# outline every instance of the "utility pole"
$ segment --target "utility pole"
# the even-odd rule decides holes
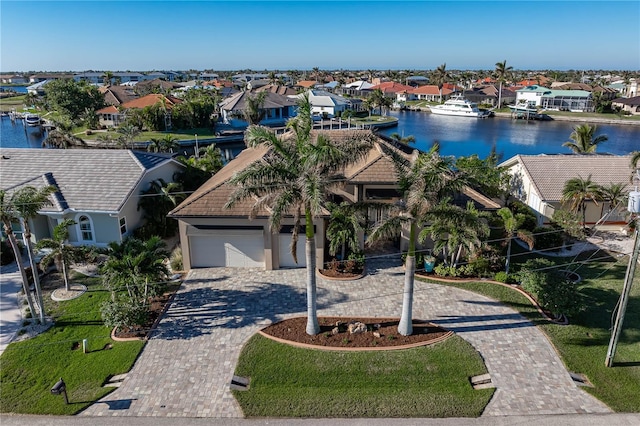
[[[634,219],[636,223],[635,230],[635,239],[633,252],[630,258],[626,274],[617,314],[613,329],[612,334],[607,353],[605,363],[606,367],[612,367],[617,344],[619,339],[630,292],[635,274],[635,271],[640,251],[640,237],[638,227],[640,221]],[[640,193],[637,189],[629,194],[629,200],[628,209],[632,214],[636,214],[640,212]]]

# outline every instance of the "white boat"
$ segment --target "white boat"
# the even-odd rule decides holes
[[[38,126],[41,124],[41,120],[39,116],[36,114],[27,114],[24,119],[27,126],[33,127]]]
[[[432,106],[430,106],[430,109],[433,114],[442,115],[463,116],[477,118],[484,118],[490,116],[491,112],[486,110],[482,110],[478,108],[477,104],[466,99],[461,95],[456,95],[447,100],[444,104]]]

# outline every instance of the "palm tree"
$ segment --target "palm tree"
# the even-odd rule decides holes
[[[374,226],[368,240],[369,244],[382,239],[387,239],[401,233],[403,226],[409,225],[408,249],[405,266],[405,273],[402,314],[398,330],[401,335],[412,335],[412,314],[413,292],[415,272],[415,252],[418,233],[418,228],[427,224],[429,212],[446,196],[460,189],[464,183],[462,178],[452,172],[453,158],[439,156],[439,144],[435,144],[427,153],[414,152],[410,160],[393,151],[387,151],[393,161],[399,178],[399,188],[404,198],[402,202],[389,208],[389,215],[384,219]]]
[[[609,185],[600,187],[600,196],[603,201],[608,202],[611,211],[622,211],[627,199],[627,194],[625,190],[626,187],[626,183],[614,183],[610,182]]]
[[[44,147],[49,146],[47,147],[66,149],[75,146],[85,146],[86,144],[84,140],[69,131],[57,128],[50,131],[45,139],[43,140],[42,145]]]
[[[103,74],[103,83],[106,87],[107,86],[111,85],[113,77],[114,77],[113,73],[110,71],[105,71]]]
[[[416,142],[416,138],[412,135],[411,135],[404,137],[399,134],[394,132],[388,137],[396,142],[407,145],[407,144],[414,143]]]
[[[266,112],[263,107],[267,94],[266,90],[255,95],[251,95],[247,93],[245,96],[245,107],[243,111],[243,115],[245,119],[249,125],[257,125],[265,118]]]
[[[597,204],[597,203],[601,198],[601,187],[591,180],[591,176],[590,174],[586,180],[580,177],[570,179],[565,183],[562,194],[562,203],[570,205],[570,211],[577,214],[582,212],[582,220],[583,228],[586,228],[586,202],[590,200]]]
[[[330,216],[329,223],[326,230],[326,235],[329,242],[329,254],[335,256],[340,249],[341,255],[340,260],[344,261],[346,258],[346,249],[349,248],[352,252],[358,250],[359,246],[358,233],[366,228],[366,218],[363,212],[364,207],[346,202],[340,204],[330,203],[327,205],[330,212]]]
[[[533,249],[535,240],[531,231],[521,228],[526,218],[522,213],[515,214],[507,207],[503,207],[497,211],[497,213],[503,221],[503,224],[508,240],[507,252],[505,264],[505,273],[509,273],[510,260],[512,243],[513,238],[516,237],[528,244],[530,250]]]
[[[501,97],[502,93],[502,86],[504,81],[506,77],[513,68],[512,66],[506,66],[506,60],[502,61],[504,62],[499,62],[494,65],[496,65],[495,74],[496,78],[499,83],[499,93],[498,108],[502,107]]]
[[[4,227],[4,232],[8,239],[14,255],[18,269],[21,275],[24,294],[27,301],[28,307],[31,313],[35,314],[34,305],[29,287],[29,283],[25,268],[22,259],[22,255],[17,240],[13,231],[13,223],[20,219],[12,199],[8,197],[5,190],[0,190],[0,219]]]
[[[150,138],[150,140],[147,146],[147,151],[156,153],[161,152],[161,140],[158,138]]]
[[[574,129],[570,136],[571,141],[564,142],[563,146],[570,148],[575,153],[582,154],[595,153],[598,145],[599,144],[608,140],[607,135],[602,135],[594,136],[598,127],[594,125],[584,124],[582,125],[577,125]]]
[[[56,191],[56,187],[49,185],[39,189],[29,186],[22,188],[15,192],[12,198],[16,209],[19,215],[24,231],[24,239],[33,275],[34,286],[36,294],[37,303],[39,307],[39,316],[40,322],[44,324],[45,320],[44,306],[37,265],[34,256],[29,221],[37,216],[39,211],[45,206],[51,204],[49,196]]]
[[[430,225],[421,231],[418,238],[422,243],[430,236],[434,243],[434,254],[443,253],[446,262],[456,268],[464,248],[469,254],[473,254],[475,250],[482,245],[482,241],[489,233],[489,227],[482,218],[483,214],[477,210],[471,200],[467,204],[466,209],[453,205],[449,198],[445,198],[429,212]]]
[[[319,333],[316,306],[316,250],[314,226],[314,219],[322,214],[331,190],[344,184],[344,177],[340,172],[345,167],[358,161],[371,150],[373,134],[369,133],[352,133],[346,138],[333,141],[324,133],[312,134],[311,104],[307,95],[299,100],[298,115],[288,122],[289,133],[278,137],[271,129],[260,126],[250,126],[245,134],[245,142],[248,147],[266,146],[269,150],[262,160],[253,163],[232,177],[230,184],[236,187],[226,204],[227,208],[243,200],[250,199],[255,201],[250,218],[263,208],[269,208],[269,223],[273,232],[277,232],[285,215],[293,215],[294,223],[291,250],[293,258],[297,261],[296,251],[299,227],[304,216],[306,240],[307,295],[307,319],[306,332],[311,335]]]
[[[173,219],[167,217],[167,214],[181,202],[185,197],[180,183],[174,182],[167,182],[160,178],[149,182],[149,188],[142,192],[138,205],[138,210],[143,209],[144,213],[144,217],[152,234],[159,234],[162,236],[172,236],[177,228],[177,222]]]
[[[438,86],[440,102],[442,102],[442,90],[445,83],[450,79],[450,75],[446,68],[446,62],[438,67],[432,72],[431,79],[432,83]]]
[[[39,249],[46,248],[52,250],[41,259],[41,269],[45,270],[53,261],[62,272],[65,284],[65,290],[71,291],[67,266],[76,259],[77,248],[66,243],[69,237],[69,232],[68,227],[76,224],[75,220],[65,219],[53,228],[53,238],[40,240],[35,246]]]
[[[640,167],[640,151],[635,151],[631,153],[631,157],[630,164],[631,168],[636,169]]]

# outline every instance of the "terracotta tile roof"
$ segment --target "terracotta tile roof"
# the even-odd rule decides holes
[[[384,93],[396,93],[405,91],[408,92],[412,91],[414,88],[411,86],[401,84],[396,82],[391,81],[389,82],[384,82],[374,86],[367,90],[373,90],[380,89]]]
[[[409,93],[426,95],[438,95],[440,94],[438,86],[434,85],[424,85],[426,86],[421,86],[410,91],[409,92]],[[449,95],[453,92],[452,91],[448,89],[443,87],[442,94],[445,95]]]
[[[116,114],[119,112],[117,108],[115,106],[111,105],[96,111],[96,114]]]
[[[296,85],[300,87],[306,88],[310,88],[314,86],[319,83],[314,80],[300,80],[302,81],[298,81]]]
[[[167,109],[171,109],[175,104],[183,102],[181,100],[172,96],[167,96],[160,94],[151,94],[138,98],[122,104],[122,107],[126,109],[136,108],[140,109],[160,103],[165,101],[165,105]]]
[[[529,177],[541,199],[548,202],[557,202],[561,200],[565,182],[570,179],[578,177],[586,178],[590,175],[593,182],[600,185],[607,185],[611,183],[628,183],[627,189],[631,188],[629,181],[633,171],[630,167],[630,155],[625,156],[589,154],[585,155],[571,154],[558,154],[554,155],[541,155],[531,156],[519,155],[500,164],[508,167],[518,162],[522,164],[524,171]]]

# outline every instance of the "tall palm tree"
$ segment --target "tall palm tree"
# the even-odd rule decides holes
[[[453,158],[439,156],[439,144],[434,144],[428,153],[419,153],[415,151],[409,160],[391,149],[387,152],[394,163],[399,180],[399,188],[403,196],[403,202],[389,207],[389,214],[381,221],[375,225],[368,239],[369,245],[378,240],[387,239],[401,233],[404,226],[409,226],[408,250],[405,265],[405,273],[402,314],[398,330],[401,335],[409,335],[413,333],[412,322],[412,315],[413,293],[415,273],[415,252],[418,234],[418,229],[426,225],[430,211],[446,196],[451,195],[465,184],[462,177],[452,172]]]
[[[407,145],[407,144],[414,143],[416,142],[416,138],[412,135],[411,135],[404,137],[399,134],[394,132],[388,137],[396,142]]]
[[[497,211],[497,213],[503,221],[503,224],[508,240],[507,252],[505,264],[505,273],[509,273],[510,260],[512,243],[513,238],[516,237],[528,244],[530,250],[533,249],[535,240],[531,231],[521,228],[521,227],[525,220],[525,216],[521,213],[515,214],[507,207],[503,207]]]
[[[66,244],[69,237],[69,232],[68,227],[76,224],[75,220],[65,219],[53,228],[53,238],[40,240],[35,246],[39,249],[45,248],[51,251],[43,257],[41,261],[41,267],[44,271],[51,263],[55,262],[57,267],[62,271],[66,291],[71,290],[67,266],[76,259],[77,248],[73,246]]]
[[[288,122],[289,133],[279,136],[269,129],[261,126],[250,126],[245,134],[245,142],[248,147],[264,146],[270,149],[262,160],[251,164],[229,181],[236,188],[226,204],[227,208],[240,201],[248,199],[255,200],[251,218],[262,208],[268,208],[270,227],[274,233],[278,231],[285,216],[292,215],[294,221],[291,250],[293,258],[297,261],[296,252],[299,227],[304,217],[306,240],[307,295],[307,319],[306,332],[312,336],[319,332],[316,307],[316,255],[314,219],[322,214],[332,190],[344,184],[344,176],[340,173],[345,167],[362,159],[372,149],[372,133],[352,133],[349,137],[333,141],[324,133],[312,134],[311,105],[307,95],[299,100],[298,115]]]
[[[595,153],[598,145],[599,144],[608,140],[607,135],[602,135],[594,136],[598,126],[586,124],[576,126],[570,136],[571,141],[563,142],[563,146],[570,148],[575,153],[582,154]]]
[[[56,186],[49,185],[39,189],[29,186],[22,188],[15,192],[12,198],[16,209],[19,215],[24,231],[24,239],[33,275],[34,286],[36,294],[37,303],[39,307],[39,316],[40,322],[44,324],[45,320],[44,306],[37,265],[34,257],[30,226],[29,222],[38,215],[38,211],[47,205],[51,204],[49,196],[56,191]]]
[[[601,187],[591,180],[591,174],[585,179],[579,176],[579,177],[570,179],[565,183],[562,194],[562,200],[563,204],[569,204],[570,211],[577,214],[581,212],[583,228],[586,228],[586,201],[592,201],[597,204],[598,201],[601,200]]]
[[[267,94],[266,90],[255,95],[247,94],[245,96],[245,107],[243,111],[243,115],[245,119],[249,125],[257,125],[265,118],[266,112],[264,109],[264,104]]]
[[[625,206],[627,199],[627,192],[625,191],[626,185],[625,183],[616,183],[610,182],[609,185],[604,186],[604,185],[600,187],[600,196],[602,200],[609,203],[609,207],[612,212],[619,212],[623,210]]]
[[[506,66],[506,59],[502,62],[495,63],[496,67],[494,71],[496,78],[499,83],[499,93],[498,108],[502,108],[501,94],[502,96],[502,87],[503,83],[509,72],[513,70],[512,66]]]
[[[4,190],[0,190],[0,219],[3,225],[5,234],[8,239],[14,255],[18,269],[21,275],[23,289],[30,312],[35,315],[34,303],[33,302],[28,279],[24,265],[22,261],[22,254],[15,235],[13,231],[13,223],[19,221],[19,215],[12,200]]]
[[[442,102],[442,90],[445,83],[447,83],[450,78],[450,74],[446,69],[446,62],[436,68],[431,75],[431,82],[438,86],[439,92],[439,101]]]
[[[105,71],[103,74],[103,83],[106,87],[107,86],[111,85],[112,81],[112,80],[114,76],[113,72],[109,71]]]

